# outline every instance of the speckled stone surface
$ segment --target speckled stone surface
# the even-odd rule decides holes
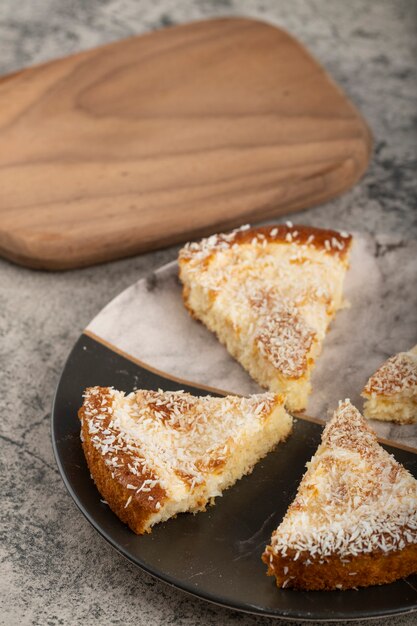
[[[114,624],[241,625],[272,624],[271,620],[237,614],[191,598],[150,578],[120,557],[90,528],[67,494],[56,469],[50,441],[50,407],[61,367],[76,338],[92,317],[119,292],[160,265],[175,258],[175,248],[98,267],[64,273],[32,272],[0,260],[0,370],[2,375],[1,466],[1,529],[0,624]],[[417,237],[417,123],[415,99],[417,85],[415,72],[417,4],[412,0],[353,0],[346,2],[331,0],[176,1],[102,0],[1,0],[0,5],[0,73],[5,73],[27,65],[155,28],[202,17],[237,14],[256,16],[285,27],[305,43],[358,105],[375,134],[375,154],[368,173],[355,189],[336,200],[294,218],[305,223],[412,237]],[[415,616],[403,616],[373,623],[408,626],[415,624]]]

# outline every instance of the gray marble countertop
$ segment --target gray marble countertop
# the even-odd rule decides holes
[[[32,272],[0,260],[0,315],[2,388],[1,459],[1,531],[0,624],[136,624],[270,625],[274,622],[228,611],[189,597],[149,577],[124,560],[90,527],[66,492],[55,465],[50,440],[50,408],[57,381],[67,354],[82,330],[110,299],[142,276],[176,257],[176,247],[102,266],[63,273]],[[417,230],[417,125],[415,98],[417,85],[415,72],[417,3],[412,0],[353,0],[349,2],[330,0],[203,0],[199,2],[172,0],[59,0],[2,0],[0,4],[0,73],[152,29],[197,18],[234,14],[255,16],[284,27],[300,39],[334,76],[367,118],[375,138],[375,155],[366,176],[353,190],[338,199],[291,219],[307,223],[372,233],[378,232],[416,238]],[[415,623],[415,615],[377,621],[373,623],[410,626]]]

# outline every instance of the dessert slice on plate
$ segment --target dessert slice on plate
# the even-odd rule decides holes
[[[364,414],[366,418],[395,422],[401,424],[407,424],[417,422],[417,346],[406,352],[401,352],[385,361],[368,381],[361,395],[366,399],[364,405]]]
[[[345,589],[391,582],[417,572],[417,482],[412,475],[378,444],[376,436],[365,420],[348,400],[341,404],[324,430],[321,444],[308,466],[297,493],[282,522],[272,536],[271,543],[266,549],[262,558],[268,566],[268,574],[275,576],[278,587],[311,590]]]
[[[347,233],[288,224],[254,229],[243,228],[226,235],[214,235],[197,243],[188,243],[179,253],[179,273],[183,286],[183,299],[188,310],[211,330],[258,383],[269,390],[285,394],[288,408],[295,411],[305,409],[310,388],[310,373],[321,348],[329,323],[343,303],[343,284],[352,239]]]
[[[128,394],[110,388],[94,387],[86,390],[83,405],[79,411],[82,427],[81,435],[84,451],[91,474],[100,492],[112,510],[137,534],[149,532],[153,525],[185,511],[196,512],[202,510],[227,488],[253,469],[254,464],[289,434],[292,428],[292,419],[284,409],[283,396],[267,393],[243,398],[232,396],[220,398],[207,396],[196,397],[184,392],[167,392],[142,390]]]

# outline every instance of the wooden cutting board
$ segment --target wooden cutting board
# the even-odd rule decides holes
[[[35,268],[58,269],[78,267],[131,255],[238,225],[321,203],[351,187],[366,170],[371,150],[371,135],[362,117],[322,68],[294,38],[276,27],[250,19],[232,18],[198,22],[132,38],[6,76],[0,80],[0,253],[13,261]]]

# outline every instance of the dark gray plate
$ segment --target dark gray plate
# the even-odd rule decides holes
[[[204,396],[207,391],[178,383],[147,370],[114,352],[88,336],[82,335],[72,351],[64,368],[55,396],[52,419],[52,439],[57,463],[66,487],[82,512],[98,532],[118,551],[148,573],[184,591],[217,604],[237,610],[279,618],[306,620],[350,620],[394,615],[417,610],[417,575],[386,586],[340,592],[303,592],[277,589],[273,579],[266,576],[266,568],[260,559],[263,550],[294,496],[306,463],[314,453],[319,443],[322,427],[306,420],[297,420],[292,436],[257,465],[251,475],[243,478],[206,512],[195,515],[185,514],[155,527],[151,534],[138,537],[124,525],[100,499],[100,495],[90,477],[79,439],[80,426],[77,414],[85,387],[97,385],[113,387],[130,392],[135,387],[150,388],[181,389]],[[416,476],[417,472],[417,455],[398,448],[386,448]]]

